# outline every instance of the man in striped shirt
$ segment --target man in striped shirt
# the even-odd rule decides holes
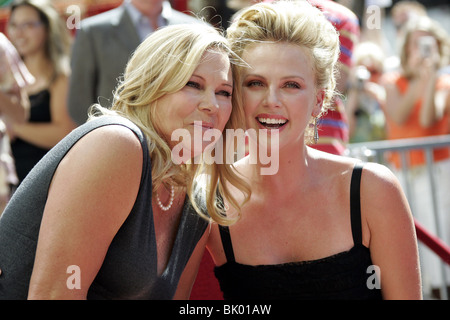
[[[309,2],[320,9],[339,32],[340,46],[341,53],[339,59],[339,76],[337,79],[337,88],[340,93],[345,94],[347,84],[347,80],[352,64],[352,58],[353,50],[359,38],[360,32],[359,21],[356,15],[349,9],[344,6],[330,0],[309,0]],[[310,146],[316,149],[334,154],[343,155],[346,149],[346,146],[349,140],[349,133],[348,122],[343,101],[340,97],[336,97],[333,108],[323,115],[319,121],[319,139],[318,143]]]

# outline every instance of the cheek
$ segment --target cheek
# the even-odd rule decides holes
[[[254,94],[244,91],[243,93],[242,100],[243,108],[246,116],[251,115],[258,105],[260,100],[260,98]]]
[[[30,33],[29,38],[34,47],[44,47],[46,42],[46,38],[45,30],[36,30],[36,32],[34,33]]]
[[[218,125],[217,129],[221,131],[223,131],[227,122],[229,121],[231,114],[232,110],[232,106],[231,102],[227,103],[221,104],[218,116],[219,122],[218,120]]]
[[[170,103],[167,104],[160,100],[156,107],[156,111],[153,116],[153,124],[159,135],[163,137],[170,146],[171,144],[171,140],[172,132],[176,129],[180,127],[179,116],[175,114],[170,107]]]

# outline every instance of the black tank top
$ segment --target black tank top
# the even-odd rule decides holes
[[[360,207],[360,182],[362,170],[362,164],[356,164],[352,174],[350,199],[351,207],[351,227],[354,245],[350,250],[317,260],[295,262],[272,265],[258,265],[254,266],[237,263],[235,259],[228,227],[219,227],[227,262],[221,266],[215,267],[214,271],[225,299],[338,299],[381,299],[381,293],[372,263],[369,249],[362,244],[361,214]]]
[[[15,161],[16,171],[20,184],[26,176],[39,161],[50,149],[40,147],[34,144],[19,138],[15,138],[11,143],[11,150]],[[29,95],[30,105],[30,114],[28,123],[47,123],[51,122],[50,101],[50,91],[46,89],[34,94]]]

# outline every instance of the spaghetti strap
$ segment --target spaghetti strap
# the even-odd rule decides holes
[[[362,230],[361,217],[360,194],[360,186],[362,170],[365,163],[359,162],[355,164],[352,174],[350,189],[350,204],[351,224],[352,234],[355,247],[358,244],[362,244]]]
[[[219,226],[219,230],[221,238],[224,251],[226,256],[227,262],[235,262],[234,252],[233,249],[230,234],[229,227],[227,226]]]

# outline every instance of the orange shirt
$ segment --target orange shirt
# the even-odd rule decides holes
[[[388,117],[386,117],[387,137],[389,139],[401,139],[441,135],[450,133],[449,122],[449,115],[445,114],[443,118],[438,121],[428,128],[421,127],[419,120],[420,114],[420,109],[422,105],[422,101],[420,98],[415,104],[406,122],[401,125],[397,124]],[[408,79],[396,72],[389,74],[386,78],[390,83],[395,83],[400,93],[405,94],[409,85]],[[409,152],[409,165],[414,166],[425,164],[425,153],[421,150],[413,150]],[[450,157],[450,153],[449,148],[440,148],[433,151],[435,161],[438,161],[446,159]],[[450,75],[446,74],[439,77],[436,85],[436,89],[441,89],[446,88],[450,90]],[[392,157],[390,159],[396,166],[398,169],[400,166],[400,155],[397,153],[392,153]]]

